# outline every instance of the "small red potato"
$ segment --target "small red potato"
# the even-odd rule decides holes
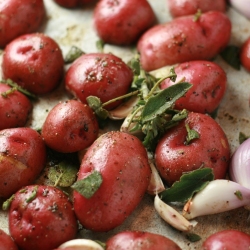
[[[172,85],[176,84],[180,81],[188,82],[192,84],[192,88],[182,97],[175,102],[175,108],[179,110],[186,109],[190,111],[201,113],[212,113],[219,105],[225,93],[227,84],[227,77],[225,72],[218,64],[208,61],[192,61],[179,64],[174,67],[177,77],[176,81],[174,82],[170,79],[164,80],[161,85],[161,89],[164,89]]]
[[[201,250],[214,250],[218,249],[235,250],[235,249],[248,250],[250,247],[250,235],[247,234],[238,230],[228,229],[229,230],[225,230],[217,232],[211,235],[204,241],[202,245]]]
[[[140,38],[137,44],[137,48],[140,54],[141,66],[147,71],[149,71],[157,69],[167,65],[172,65],[193,60],[209,60],[213,58],[227,46],[231,35],[231,21],[224,13],[217,11],[209,11],[199,16],[196,21],[194,15],[179,17],[169,22],[156,25],[146,31]]]
[[[12,128],[6,129],[0,131],[0,197],[7,198],[9,197],[19,189],[22,187],[33,183],[40,173],[45,165],[46,161],[46,150],[45,145],[39,133],[31,128]]]
[[[171,129],[167,131],[158,143],[155,152],[155,161],[157,169],[164,180],[170,185],[179,180],[183,173],[185,173],[204,167],[212,168],[215,179],[224,179],[227,171],[230,157],[230,149],[228,141],[224,132],[217,122],[209,116],[204,114],[198,113],[190,112],[187,118]],[[193,139],[188,144],[186,138],[187,136],[187,130],[186,125],[191,129],[199,133],[199,138]]]
[[[115,235],[108,239],[106,243],[106,250],[118,250],[116,249],[123,250],[164,250],[168,249],[169,250],[181,250],[181,248],[173,241],[166,237],[162,235],[152,233],[148,232],[132,231],[125,231]]]
[[[215,10],[216,11],[226,12],[227,3],[227,0],[215,0],[217,1],[211,0],[205,0],[207,1],[201,0],[167,0],[168,7],[171,14],[174,17],[184,16],[194,14],[199,10],[203,13],[206,12]]]
[[[2,230],[0,228],[0,249],[3,250],[18,250],[18,247],[17,246],[11,237],[11,236],[6,233]]]
[[[250,38],[248,38],[243,44],[241,48],[240,55],[240,59],[241,63],[246,70],[250,72]]]
[[[30,100],[23,94],[20,92],[16,90],[10,90],[13,89],[9,86],[5,84],[0,82],[0,94],[1,92],[0,99],[0,130],[8,128],[21,127],[25,126],[27,120],[30,113],[32,109],[32,105]]]
[[[133,0],[100,0],[96,6],[94,10],[94,26],[100,38],[106,43],[114,44],[119,45],[130,45],[136,42],[143,32],[147,30],[150,27],[156,22],[156,18],[153,10],[147,0],[137,0],[136,2]]]
[[[67,101],[58,103],[49,113],[43,125],[41,134],[43,138],[46,145],[52,149],[64,153],[70,153],[79,151],[85,149],[92,144],[97,137],[99,129],[97,120],[94,113],[90,107],[76,100],[69,100]]]
[[[122,224],[125,219],[134,211],[146,192],[150,179],[151,172],[146,151],[141,141],[135,136],[125,133],[117,131],[112,131],[104,134],[97,139],[86,152],[82,161],[78,175],[78,181],[86,178],[95,171],[101,174],[102,182],[99,188],[90,198],[86,198],[78,192],[74,190],[74,208],[78,219],[85,228],[95,231],[103,232],[108,231]]]
[[[129,89],[133,79],[133,74],[132,69],[127,66],[122,60],[122,59],[112,54],[98,53],[89,53],[81,56],[72,64],[66,73],[65,79],[65,83],[66,89],[76,97],[83,103],[87,103],[86,98],[91,95],[99,97],[103,103],[127,93]],[[112,109],[118,106],[122,101],[116,101],[104,107],[107,109]]]
[[[0,47],[3,48],[10,42],[14,39],[21,35],[37,31],[40,26],[41,25],[46,13],[44,4],[43,0],[2,0],[0,3],[0,14],[1,12],[0,21]]]
[[[52,91],[58,86],[62,78],[64,70],[64,61],[61,49],[57,43],[51,38],[41,33],[33,33],[21,36],[15,39],[7,45],[4,51],[2,64],[3,78],[12,80],[25,89],[35,94],[44,94]]]
[[[64,242],[72,239],[76,236],[77,230],[77,221],[73,210],[73,206],[68,197],[63,191],[51,186],[37,185],[29,185],[16,192],[10,206],[8,216],[10,234],[20,249],[27,250],[35,249],[40,250],[51,250],[57,247]]]

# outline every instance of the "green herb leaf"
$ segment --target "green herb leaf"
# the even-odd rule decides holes
[[[241,144],[250,137],[248,135],[247,137],[244,133],[240,132],[239,135],[239,143]]]
[[[187,130],[186,143],[188,145],[190,144],[192,140],[197,139],[199,138],[199,134],[196,130],[190,129],[189,125],[187,124],[185,124],[186,130]]]
[[[31,193],[30,198],[29,196],[26,200],[27,203],[29,203],[35,199],[37,194],[38,186],[35,186]]]
[[[85,53],[79,48],[75,46],[72,46],[68,53],[66,55],[64,59],[64,61],[67,65],[68,64],[73,62],[82,55]]]
[[[236,46],[232,45],[229,45],[220,53],[221,57],[231,66],[237,70],[240,70],[241,63],[240,60],[240,48]]]
[[[185,174],[183,174],[179,181],[176,182],[169,188],[160,193],[160,198],[165,202],[185,202],[192,198],[195,193],[200,191],[204,188],[205,188],[208,183],[214,179],[214,177],[213,172],[211,168],[201,168]]]
[[[243,198],[242,194],[240,190],[236,190],[238,191],[234,191],[236,192],[234,193],[239,200],[242,200]]]
[[[108,117],[108,111],[102,107],[102,103],[100,99],[101,98],[99,98],[95,96],[88,96],[86,99],[88,104],[90,107],[95,113],[98,117],[104,120]]]
[[[192,86],[191,84],[186,82],[182,82],[182,83],[175,84],[161,91],[156,95],[151,97],[145,105],[141,115],[142,119],[142,123],[155,119],[155,117],[164,113],[165,111],[173,106],[176,100],[183,96]]]
[[[83,196],[88,199],[90,199],[95,193],[98,190],[102,183],[102,177],[100,172],[96,171],[93,172],[85,178],[74,183],[71,187],[78,192]]]
[[[196,242],[202,239],[201,238],[199,235],[192,233],[188,233],[187,235],[186,233],[186,238],[191,242]]]
[[[48,173],[48,177],[54,184],[54,186],[66,187],[70,187],[75,181],[77,176],[78,170],[78,168],[74,165],[65,161],[61,162],[57,165],[49,168]]]
[[[15,196],[14,194],[2,204],[2,209],[3,211],[7,211],[8,210],[10,206],[12,201],[14,200]]]

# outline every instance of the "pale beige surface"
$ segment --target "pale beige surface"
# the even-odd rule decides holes
[[[247,221],[250,212],[243,209],[239,209],[218,215],[208,216],[197,218],[198,224],[195,229],[194,232],[202,236],[202,241],[195,243],[191,243],[186,239],[184,234],[180,233],[173,229],[161,220],[154,210],[152,197],[146,196],[143,201],[132,215],[127,219],[123,225],[108,233],[94,233],[83,230],[81,232],[81,237],[91,238],[105,241],[110,236],[117,232],[127,229],[134,230],[143,230],[162,234],[172,239],[179,244],[182,249],[198,249],[204,239],[209,235],[217,231],[224,229],[239,229],[250,234],[250,222]],[[239,72],[229,66],[218,57],[215,61],[224,68],[228,77],[228,84],[227,91],[218,111],[217,121],[220,123],[227,135],[233,152],[238,147],[238,135],[240,131],[250,136],[250,112],[249,108],[250,80],[250,73],[248,73],[242,68]],[[44,27],[45,33],[54,38],[60,45],[65,55],[72,45],[76,45],[86,52],[93,52],[97,51],[95,43],[98,39],[92,27],[92,9],[74,10],[69,10],[58,7],[52,0],[44,0],[47,8],[48,21]],[[29,125],[36,129],[40,128],[49,110],[60,100],[66,99],[69,97],[63,92],[63,88],[58,88],[60,89],[45,98],[41,98],[38,102],[34,104],[34,110]],[[241,45],[246,38],[250,36],[250,21],[239,15],[236,11],[229,9],[227,13],[232,21],[233,25],[231,43],[237,45]],[[166,4],[167,0],[149,0],[157,15],[159,21],[163,22],[171,20]],[[128,48],[121,48],[114,46],[105,46],[105,52],[110,51],[128,61],[132,55],[132,49]],[[8,232],[7,218],[6,213],[0,212],[0,228]],[[163,71],[159,70],[154,74],[161,75]]]

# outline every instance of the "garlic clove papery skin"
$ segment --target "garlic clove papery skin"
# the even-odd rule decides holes
[[[238,183],[243,186],[250,189],[250,138],[246,140],[236,149],[236,150],[232,156],[230,161],[229,168],[229,175],[231,180]]]
[[[185,204],[183,211],[183,216],[188,219],[192,219],[201,216],[206,215],[215,214],[231,210],[237,208],[250,205],[250,189],[246,188],[235,182],[228,180],[215,180],[210,182],[204,189],[199,192],[189,201]]]
[[[160,196],[156,195],[154,201],[154,206],[157,212],[163,220],[169,224],[176,229],[180,231],[186,232],[191,230],[197,223],[193,223],[189,221],[180,214],[180,213],[170,206],[162,201],[159,197]]]
[[[104,248],[99,244],[92,240],[88,239],[74,239],[69,241],[68,241],[59,246],[58,249],[63,249],[67,250],[68,248],[72,250],[72,249],[77,250],[104,250]]]
[[[231,0],[229,1],[232,7],[247,18],[250,19],[250,0]]]

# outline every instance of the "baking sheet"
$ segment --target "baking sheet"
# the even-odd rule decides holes
[[[80,232],[79,237],[89,238],[104,241],[109,237],[116,233],[126,229],[135,230],[142,230],[156,233],[164,235],[175,241],[182,249],[199,249],[206,237],[218,231],[225,229],[238,229],[250,234],[249,212],[242,208],[216,215],[206,216],[195,218],[198,223],[193,232],[203,237],[199,242],[192,243],[187,239],[185,234],[181,233],[167,225],[156,213],[153,206],[153,198],[147,194],[141,203],[133,213],[122,225],[111,231],[106,233],[94,233],[90,231],[82,229]],[[41,30],[56,40],[62,49],[64,56],[67,53],[72,45],[78,46],[85,52],[97,52],[96,43],[98,37],[93,29],[92,20],[92,14],[93,6],[76,10],[65,9],[57,5],[51,0],[44,0],[47,11],[47,19]],[[250,112],[249,105],[250,83],[250,74],[242,68],[238,71],[229,66],[219,57],[214,61],[222,66],[226,72],[228,77],[228,84],[226,93],[220,105],[216,119],[221,125],[228,137],[232,153],[239,145],[238,139],[239,131],[250,136]],[[40,129],[50,109],[60,100],[68,99],[70,97],[64,92],[63,84],[57,90],[34,103],[33,113],[28,125],[35,129]],[[230,43],[239,46],[250,36],[250,21],[229,7],[227,13],[232,22],[232,35]],[[159,23],[172,20],[167,8],[166,0],[149,0],[157,16]],[[126,62],[132,57],[134,48],[106,45],[103,52],[111,52],[120,57]],[[0,228],[8,233],[7,213],[0,211]],[[157,76],[164,74],[162,69],[153,73]]]

